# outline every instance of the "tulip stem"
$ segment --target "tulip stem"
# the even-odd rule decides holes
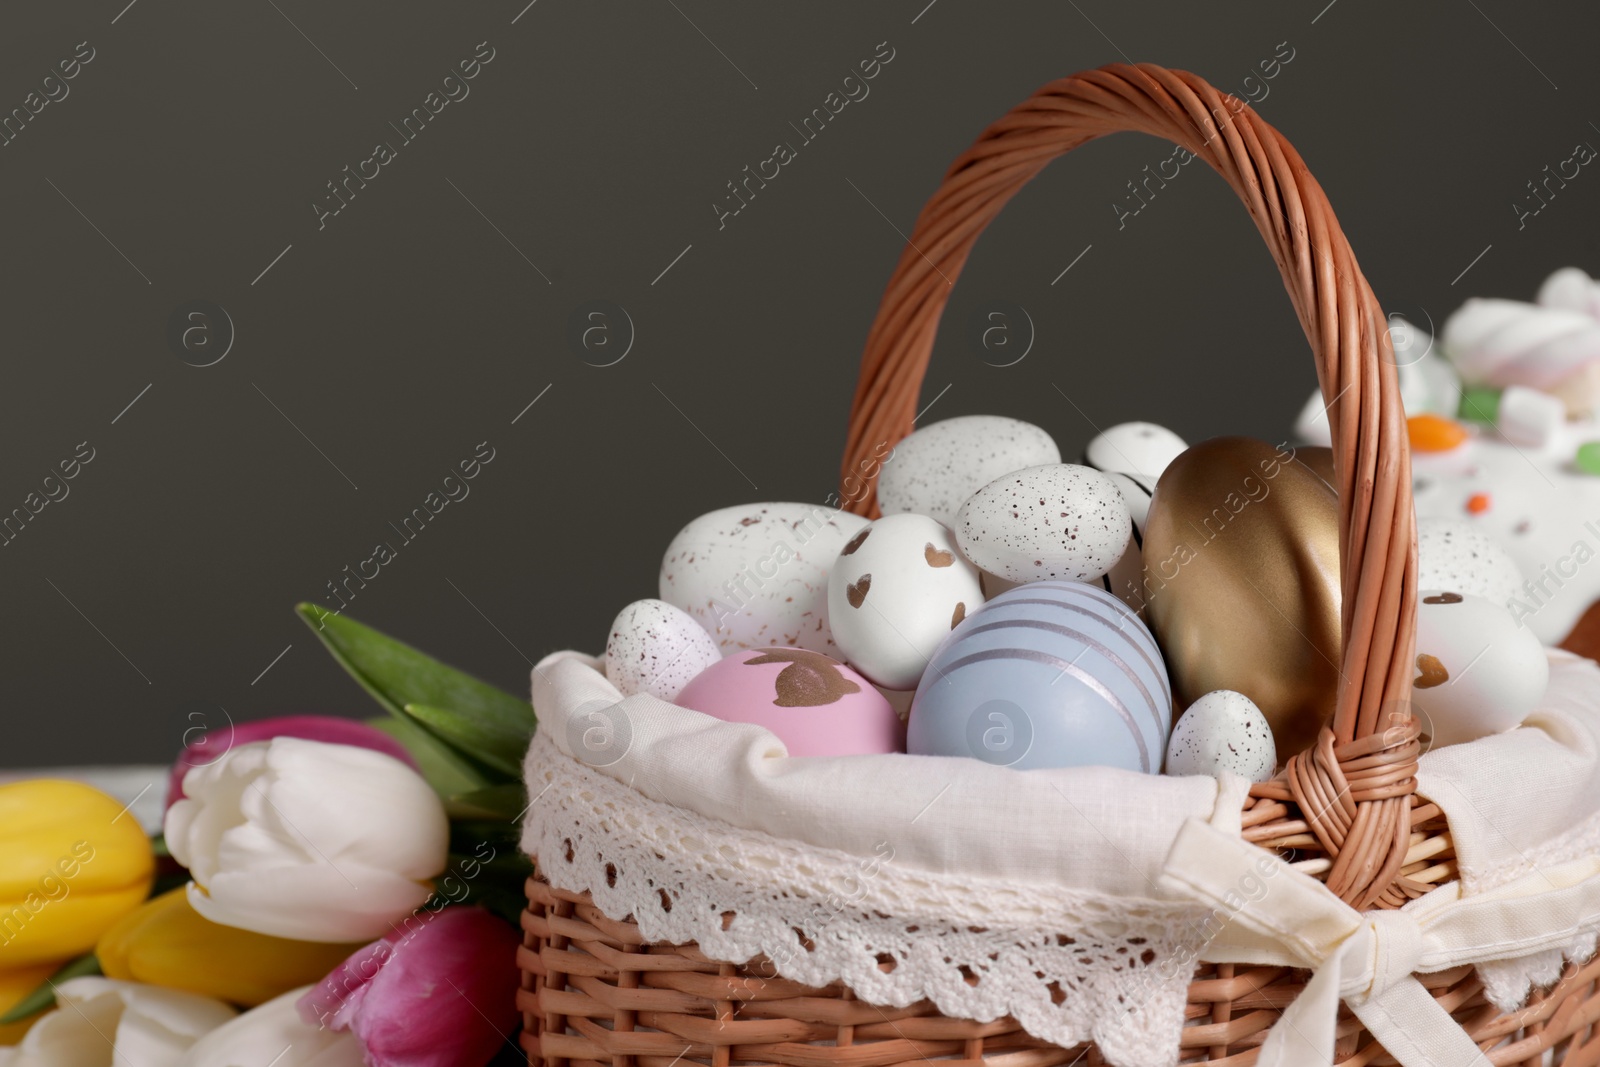
[[[21,1022],[56,1005],[55,986],[72,978],[90,975],[100,975],[102,971],[97,959],[92,953],[66,963],[57,970],[38,987],[18,1001],[10,1010],[0,1017],[0,1026]]]

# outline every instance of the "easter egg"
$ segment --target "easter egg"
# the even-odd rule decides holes
[[[1160,425],[1144,422],[1130,422],[1111,427],[1101,432],[1090,441],[1085,451],[1084,465],[1103,471],[1127,473],[1152,481],[1158,479],[1168,464],[1189,446],[1177,435]]]
[[[1033,582],[1002,594],[967,616],[937,650],[916,692],[908,726],[907,751],[917,754],[971,757],[1021,769],[1099,765],[1149,773],[1159,770],[1171,720],[1171,694],[1161,656],[1150,633],[1126,605],[1097,586],[1068,581]]]
[[[1220,690],[1203,695],[1186,710],[1174,725],[1167,749],[1166,773],[1170,775],[1202,775],[1216,777],[1226,772],[1236,774],[1253,782],[1265,782],[1275,774],[1277,761],[1270,725],[1252,700],[1237,692]]]
[[[659,598],[687,613],[715,638],[723,654],[742,649],[772,646],[797,646],[837,658],[839,654],[827,622],[827,572],[843,546],[867,524],[865,519],[833,508],[799,503],[759,503],[721,509],[696,518],[679,532],[666,550],[659,576]]]
[[[1226,689],[1243,693],[1257,705],[1271,724],[1277,751],[1287,756],[1307,749],[1334,709],[1341,656],[1341,605],[1338,500],[1331,486],[1289,452],[1251,438],[1218,438],[1191,447],[1168,467],[1157,485],[1144,530],[1145,593],[1148,619],[1162,647],[1179,705],[1191,704],[1210,691]]]
[[[1451,591],[1423,590],[1419,596],[1412,702],[1424,731],[1436,746],[1458,744],[1517,727],[1543,698],[1548,680],[1548,662],[1544,647],[1528,627],[1520,625],[1505,607],[1481,597]]]
[[[607,678],[626,696],[644,692],[671,702],[687,682],[722,657],[716,642],[689,614],[660,600],[646,599],[632,603],[621,611],[613,623],[605,651],[605,665]]]
[[[1294,461],[1303,465],[1325,482],[1331,492],[1337,493],[1338,478],[1334,466],[1332,450],[1328,447],[1304,445],[1293,449]]]
[[[960,507],[954,526],[957,541],[966,557],[982,569],[1013,582],[1065,579],[1077,581],[1097,580],[1121,558],[1131,536],[1130,511],[1114,481],[1104,473],[1074,464],[1055,464],[1016,470],[984,486]]]
[[[952,628],[983,601],[979,572],[959,551],[949,530],[931,517],[909,513],[884,516],[861,530],[842,549],[829,574],[828,614],[833,634],[847,661],[876,685],[897,690],[915,689],[930,657]]]
[[[1491,536],[1467,521],[1445,517],[1419,517],[1416,524],[1418,552],[1418,588],[1450,590],[1487,599],[1502,605],[1521,594],[1523,577],[1515,561]]]
[[[883,514],[906,512],[922,514],[951,526],[962,503],[980,488],[1004,474],[1029,467],[1060,462],[1059,447],[1046,431],[1026,422],[998,416],[974,415],[951,418],[919,429],[900,441],[882,467],[877,487],[879,505]]]
[[[734,653],[711,665],[682,689],[675,703],[729,722],[751,723],[768,729],[784,743],[790,756],[829,756],[899,752],[902,748],[903,726],[889,702],[860,674],[832,658],[802,648],[762,648]]]

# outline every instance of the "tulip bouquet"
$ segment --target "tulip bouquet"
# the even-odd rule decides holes
[[[297,715],[241,725],[188,743],[171,770],[162,831],[151,839],[116,800],[81,783],[41,779],[0,786],[0,1067],[481,1067],[494,1061],[515,1062],[518,921],[529,864],[516,844],[516,821],[526,806],[519,763],[537,723],[530,705],[358,623],[302,604],[299,613],[348,672],[390,714],[370,722]]]

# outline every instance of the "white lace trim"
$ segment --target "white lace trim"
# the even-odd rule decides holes
[[[740,962],[766,956],[777,974],[811,986],[843,981],[869,1003],[900,1008],[927,998],[945,1015],[986,1022],[1010,1014],[1031,1036],[1066,1047],[1092,1040],[1115,1067],[1171,1067],[1176,1063],[1190,980],[1205,947],[1205,907],[934,873],[898,865],[886,839],[871,858],[746,830],[650,798],[566,755],[543,732],[535,737],[526,765],[531,804],[521,842],[556,888],[591,894],[601,911],[617,919],[631,915],[648,941],[698,944],[710,957]],[[1595,933],[1560,949],[1478,966],[1489,1001],[1505,1012],[1522,1006],[1532,989],[1553,984],[1567,960],[1586,960],[1597,949]],[[1600,851],[1600,816],[1501,869],[1462,871],[1466,891],[1482,892],[1533,870]]]
[[[647,940],[674,943],[697,942],[710,957],[743,962],[765,954],[781,976],[817,987],[842,980],[870,1003],[901,1008],[927,998],[946,1015],[987,1022],[1011,1014],[1030,1035],[1066,1047],[1093,1040],[1116,1067],[1169,1067],[1176,1063],[1189,983],[1203,943],[1204,907],[938,875],[896,865],[887,840],[871,859],[742,830],[651,799],[567,756],[543,734],[536,736],[527,764],[532,797],[522,840],[553,886],[592,895],[600,910],[613,917],[633,916]]]
[[[1476,965],[1487,1000],[1502,1011],[1511,1012],[1523,1007],[1534,990],[1546,988],[1555,983],[1568,962],[1582,962],[1593,956],[1600,944],[1600,934],[1581,935],[1563,949],[1552,949],[1515,959],[1485,962]],[[1460,870],[1463,892],[1468,895],[1493,889],[1535,871],[1600,853],[1600,813],[1565,834],[1523,852],[1517,863],[1496,869],[1482,870],[1463,866]]]

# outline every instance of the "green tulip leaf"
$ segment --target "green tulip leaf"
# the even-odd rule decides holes
[[[100,975],[102,971],[97,959],[92,953],[66,963],[56,971],[43,983],[21,999],[8,1011],[0,1017],[0,1026],[21,1022],[55,1006],[55,986],[70,979],[88,975]]]
[[[444,664],[407,645],[344,616],[332,614],[304,602],[296,610],[353,678],[393,715],[403,721],[420,724],[426,732],[474,764],[498,773],[487,776],[490,782],[520,779],[521,757],[538,724],[531,704]]]
[[[404,713],[441,741],[463,754],[475,759],[515,781],[520,789],[522,758],[529,744],[530,735],[518,727],[462,715],[450,710],[425,704],[409,703],[403,707]]]
[[[381,716],[366,721],[371,725],[399,741],[414,758],[423,776],[441,797],[446,798],[490,787],[498,780],[498,776],[491,777],[408,717]]]
[[[498,824],[502,826],[515,820],[525,811],[527,804],[525,789],[519,781],[452,795],[448,799],[451,805],[462,812],[461,820],[482,820],[481,825]],[[478,830],[480,822],[464,821],[469,832],[479,832],[480,836],[487,836],[486,832]]]

